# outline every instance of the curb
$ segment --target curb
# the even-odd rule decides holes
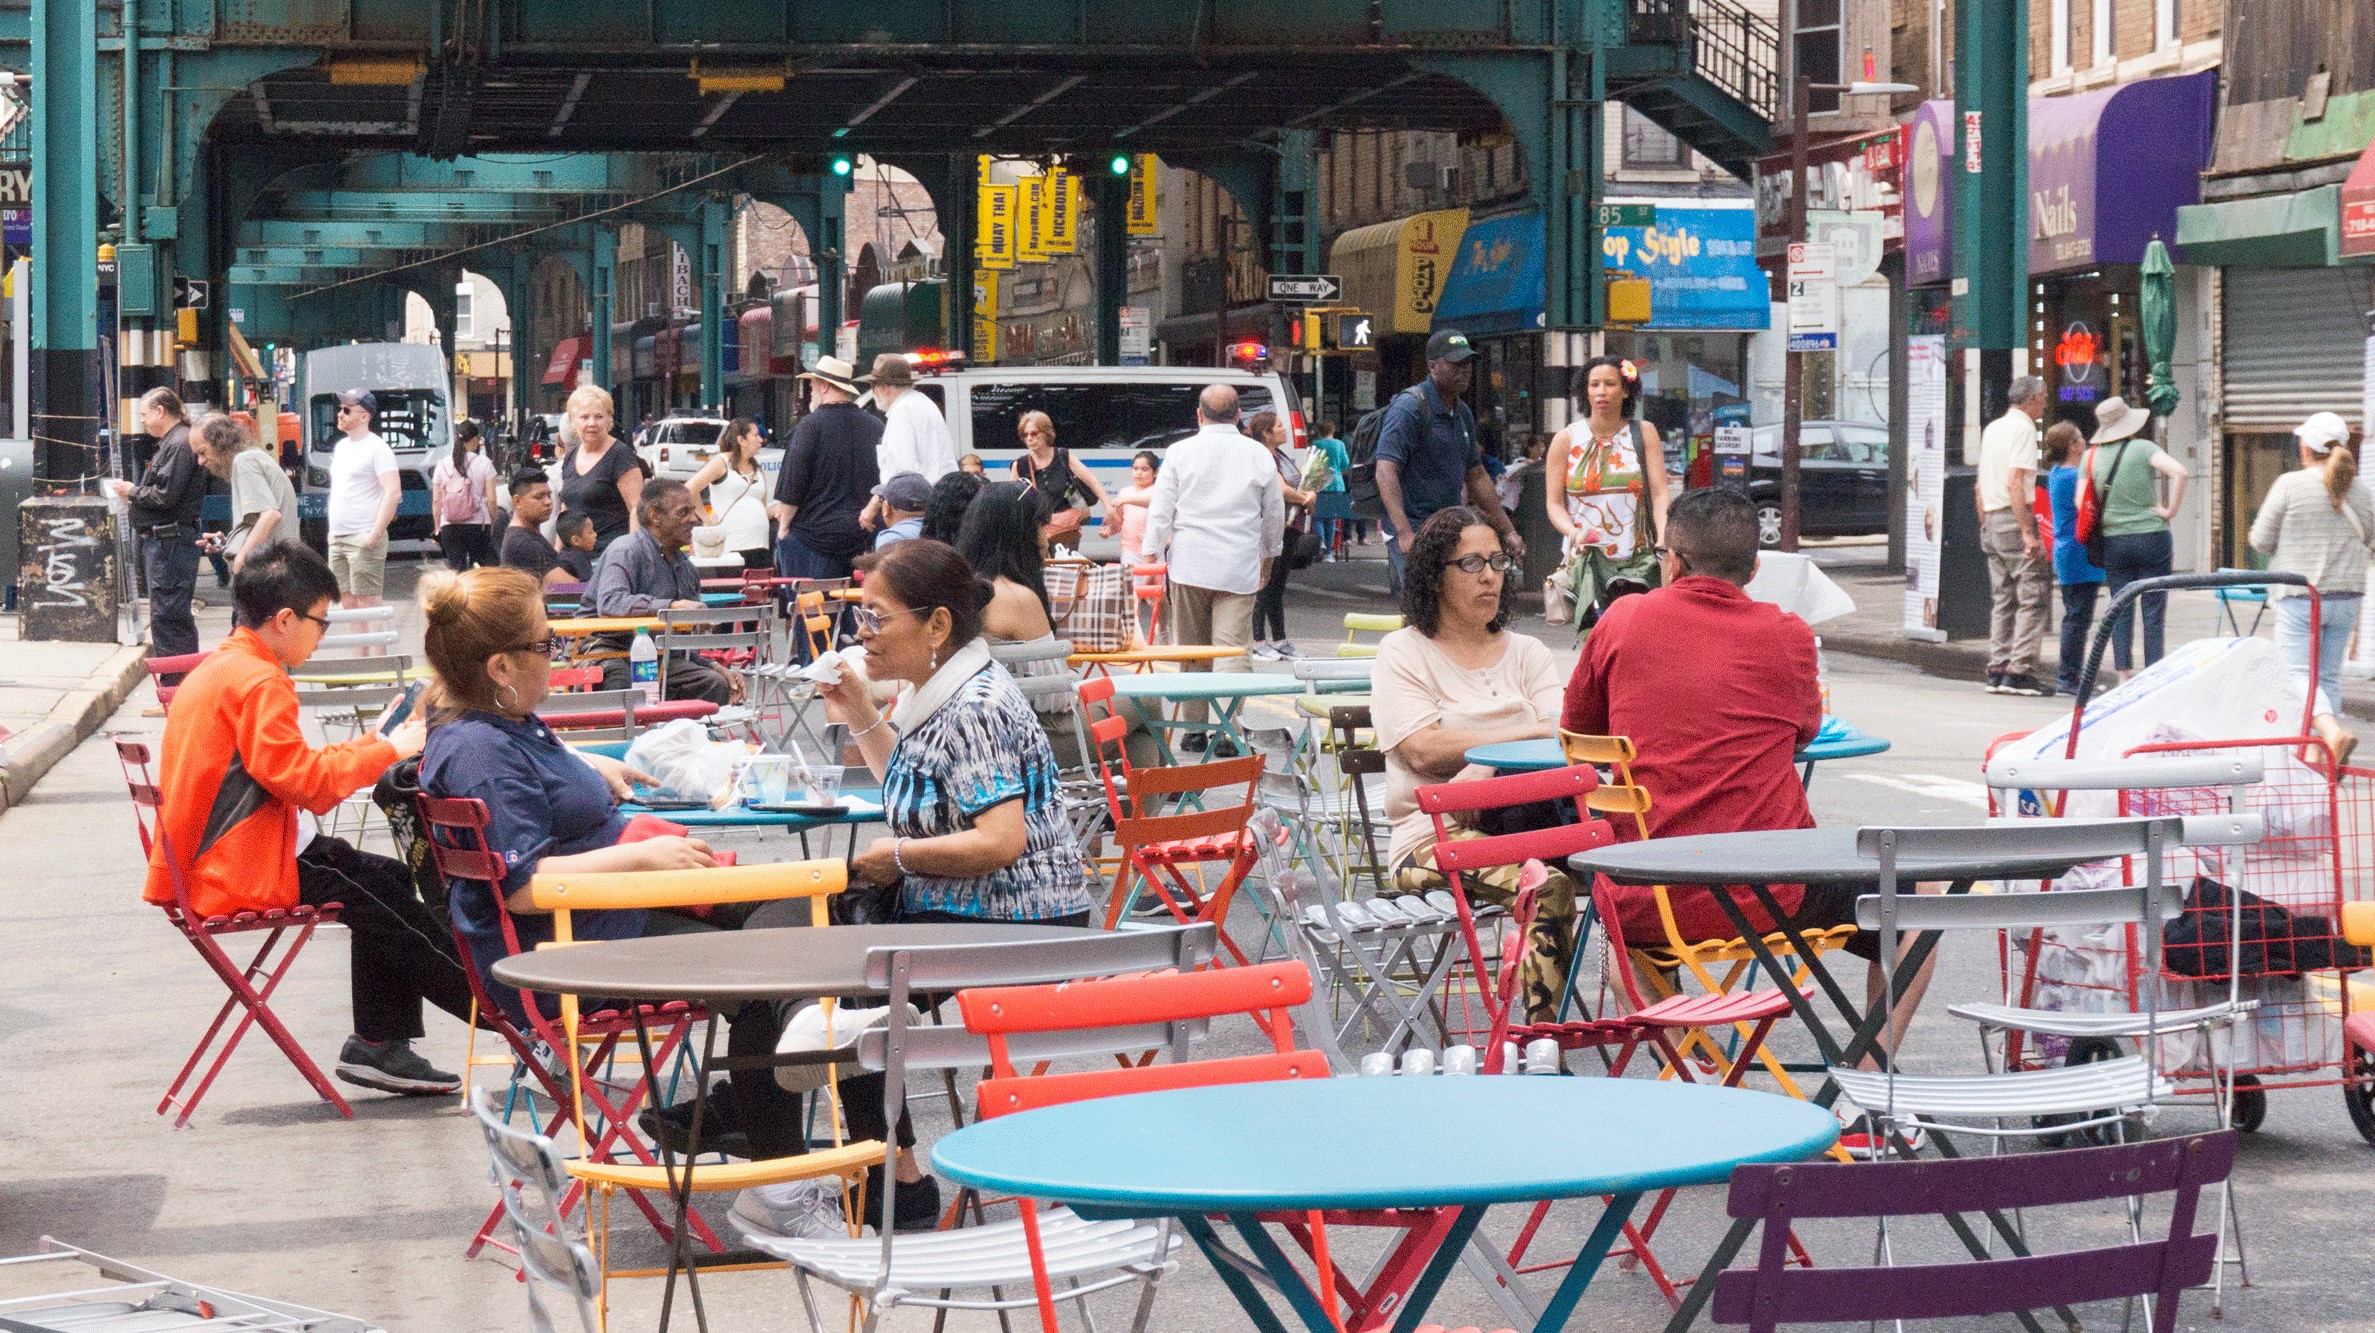
[[[82,741],[97,731],[145,677],[146,645],[124,645],[91,676],[85,688],[66,693],[41,723],[10,742],[0,757],[0,813],[21,804],[39,780]]]

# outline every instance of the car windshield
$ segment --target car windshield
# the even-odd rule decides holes
[[[1070,450],[1119,450],[1160,449],[1197,432],[1196,404],[1203,385],[1196,383],[976,383],[970,394],[975,447],[996,449],[1020,447],[1016,426],[1022,413],[1033,409],[1048,412],[1055,429],[1056,443]],[[1238,384],[1241,415],[1247,416],[1275,406],[1267,384]]]
[[[715,445],[726,423],[711,421],[664,421],[655,429],[653,444],[693,444],[705,446]]]
[[[442,445],[447,439],[443,397],[433,390],[388,389],[371,391],[377,405],[372,428],[395,451],[420,450]],[[335,395],[321,394],[311,399],[313,435],[318,447],[333,446],[343,433],[336,424],[338,404]]]

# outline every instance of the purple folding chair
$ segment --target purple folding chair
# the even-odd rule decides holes
[[[2129,1145],[1975,1159],[1740,1166],[1730,1178],[1729,1214],[1765,1223],[1757,1267],[1720,1275],[1712,1315],[1718,1324],[1746,1324],[1756,1333],[1791,1324],[1950,1318],[2010,1314],[2112,1298],[2150,1297],[2152,1333],[2172,1333],[2181,1291],[2209,1280],[2218,1248],[2218,1233],[2195,1234],[2193,1227],[2201,1190],[2225,1180],[2234,1164],[2235,1134],[2225,1131]],[[1942,1265],[1803,1268],[1789,1266],[1787,1243],[1792,1227],[1809,1218],[1870,1218],[1999,1210],[2134,1199],[2163,1192],[2173,1193],[2168,1238],[2052,1254]]]

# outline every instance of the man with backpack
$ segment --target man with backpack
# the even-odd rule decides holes
[[[1374,506],[1383,516],[1391,590],[1400,592],[1403,558],[1421,523],[1442,509],[1468,502],[1494,521],[1512,557],[1523,559],[1523,542],[1501,508],[1485,468],[1474,414],[1463,400],[1472,379],[1474,351],[1463,332],[1445,329],[1433,332],[1426,345],[1428,376],[1358,423],[1349,451],[1352,460],[1347,479],[1358,507],[1365,501],[1364,463],[1373,476]]]

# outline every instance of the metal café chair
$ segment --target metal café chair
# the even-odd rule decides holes
[[[568,1220],[563,1200],[573,1192],[559,1148],[548,1136],[508,1123],[503,1096],[490,1087],[469,1103],[488,1145],[491,1162],[489,1177],[499,1194],[498,1214],[511,1242],[506,1246],[517,1256],[529,1306],[529,1327],[541,1333],[558,1333],[555,1310],[573,1312],[580,1333],[598,1333],[602,1321],[596,1305],[602,1290],[602,1272],[581,1230]]]
[[[620,741],[632,742],[639,733],[634,710],[645,703],[645,695],[637,688],[614,690],[596,690],[550,695],[533,711],[568,744]],[[609,714],[617,714],[617,725],[610,725]]]

